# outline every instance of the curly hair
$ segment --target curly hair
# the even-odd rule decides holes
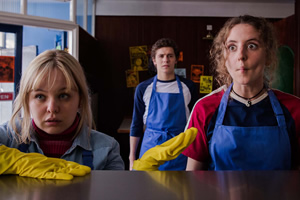
[[[235,17],[227,20],[215,38],[213,42],[212,46],[210,50],[210,56],[212,68],[215,74],[215,79],[219,85],[230,85],[233,81],[225,65],[226,59],[225,54],[225,43],[229,35],[231,30],[235,25],[242,24],[247,24],[252,26],[259,32],[261,41],[262,41],[265,48],[266,54],[266,59],[268,64],[265,68],[264,77],[264,83],[267,87],[269,85],[272,79],[272,74],[275,70],[277,66],[278,61],[277,60],[277,54],[278,46],[276,34],[272,24],[264,18],[260,17],[256,17],[248,15],[242,15],[244,16]]]

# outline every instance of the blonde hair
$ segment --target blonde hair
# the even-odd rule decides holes
[[[215,72],[215,78],[219,85],[230,85],[233,81],[225,65],[226,59],[224,52],[225,52],[225,43],[228,37],[231,30],[235,25],[242,24],[247,24],[252,26],[260,33],[260,38],[264,45],[266,53],[266,58],[269,65],[265,67],[264,78],[264,84],[268,87],[272,79],[272,74],[275,70],[277,66],[278,61],[277,60],[277,53],[278,47],[276,34],[272,24],[265,19],[261,17],[256,17],[248,15],[242,15],[244,16],[235,17],[228,20],[227,21],[217,35],[213,42],[210,52],[210,56],[212,68]]]
[[[67,86],[67,90],[75,90],[79,93],[80,103],[80,117],[78,126],[74,138],[78,135],[83,126],[86,125],[89,127],[89,135],[92,128],[96,128],[93,121],[90,103],[90,95],[83,69],[77,60],[67,52],[60,50],[47,50],[39,55],[33,60],[31,62],[25,71],[22,75],[18,94],[14,102],[12,116],[9,122],[10,126],[16,134],[16,138],[19,143],[28,143],[30,140],[30,133],[33,129],[29,105],[29,93],[42,83],[41,82],[47,81],[51,85],[50,81],[51,79],[50,75],[57,70],[60,70],[63,74],[66,80]],[[21,123],[21,128],[17,129],[17,123]],[[21,121],[21,114],[22,110],[24,115]],[[53,83],[55,82],[55,77]]]

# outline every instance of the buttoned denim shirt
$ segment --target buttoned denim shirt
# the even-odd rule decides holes
[[[91,151],[93,155],[93,162],[94,170],[124,170],[124,163],[120,155],[120,148],[118,142],[112,137],[98,131],[92,130],[90,136],[88,136],[88,128],[89,127],[85,126],[74,140],[72,145],[64,154],[61,158],[69,161],[73,161],[78,163],[83,164],[82,154],[83,150]],[[8,146],[6,147],[18,148],[19,144],[14,138],[15,133],[13,132],[11,128],[7,129],[9,123],[6,123],[0,126],[0,144]],[[34,152],[44,154],[42,150],[39,146],[39,143],[34,132],[30,133],[31,138],[28,150],[27,148],[27,153]]]

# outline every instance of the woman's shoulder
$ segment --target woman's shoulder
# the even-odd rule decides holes
[[[90,142],[93,147],[93,149],[101,148],[112,147],[116,146],[117,142],[113,137],[101,132],[95,130],[91,130]]]
[[[2,133],[3,130],[7,130],[8,124],[8,122],[3,122],[5,123],[1,123],[0,126],[0,130]]]
[[[275,95],[281,104],[285,106],[290,112],[292,112],[297,115],[297,120],[299,116],[300,118],[300,106],[299,108],[300,102],[300,98],[291,94],[286,93],[279,90],[273,89],[272,89]]]
[[[118,142],[112,137],[104,133],[95,130],[91,130],[89,139],[88,143],[90,144],[91,151],[93,152],[94,164],[94,168],[97,170],[123,170],[124,168],[124,164],[122,159],[120,155],[120,148]],[[81,143],[86,144],[86,139]]]
[[[272,89],[272,90],[280,102],[284,104],[290,103],[295,104],[299,104],[295,106],[298,106],[299,105],[300,101],[300,98],[291,94],[287,93],[281,91],[276,89]]]
[[[300,98],[295,96],[291,94],[286,93],[279,90],[273,89],[272,89],[277,98],[282,105],[286,107],[288,111],[291,115],[293,119],[297,122],[300,120],[300,106],[299,108],[300,102]],[[296,123],[296,129],[299,130],[300,130],[300,124],[298,123]]]
[[[0,144],[3,144],[10,147],[17,147],[17,143],[18,144],[16,140],[15,140],[16,135],[15,133],[9,125],[9,122],[6,122],[0,125]]]
[[[2,123],[0,126],[0,144],[3,143],[4,139],[8,138],[9,135],[11,135],[11,133],[8,128],[8,122],[4,122],[6,123]]]
[[[223,95],[227,88],[225,85],[224,85],[215,90],[201,98],[196,102],[195,106],[201,107],[205,107],[214,106],[218,107]]]
[[[209,94],[203,97],[196,102],[193,109],[189,120],[194,122],[197,121],[201,121],[204,123],[209,123],[210,120],[213,115],[216,111],[220,103],[225,90],[228,88],[225,86],[223,86],[213,91]]]

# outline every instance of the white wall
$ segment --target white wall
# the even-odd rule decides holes
[[[247,14],[269,18],[284,18],[290,16],[294,14],[294,3],[289,1],[288,3],[260,3],[238,2],[214,2],[192,1],[160,1],[150,0],[146,1],[132,0],[96,0],[96,16],[166,16],[184,16],[223,17],[230,17],[242,15]]]

